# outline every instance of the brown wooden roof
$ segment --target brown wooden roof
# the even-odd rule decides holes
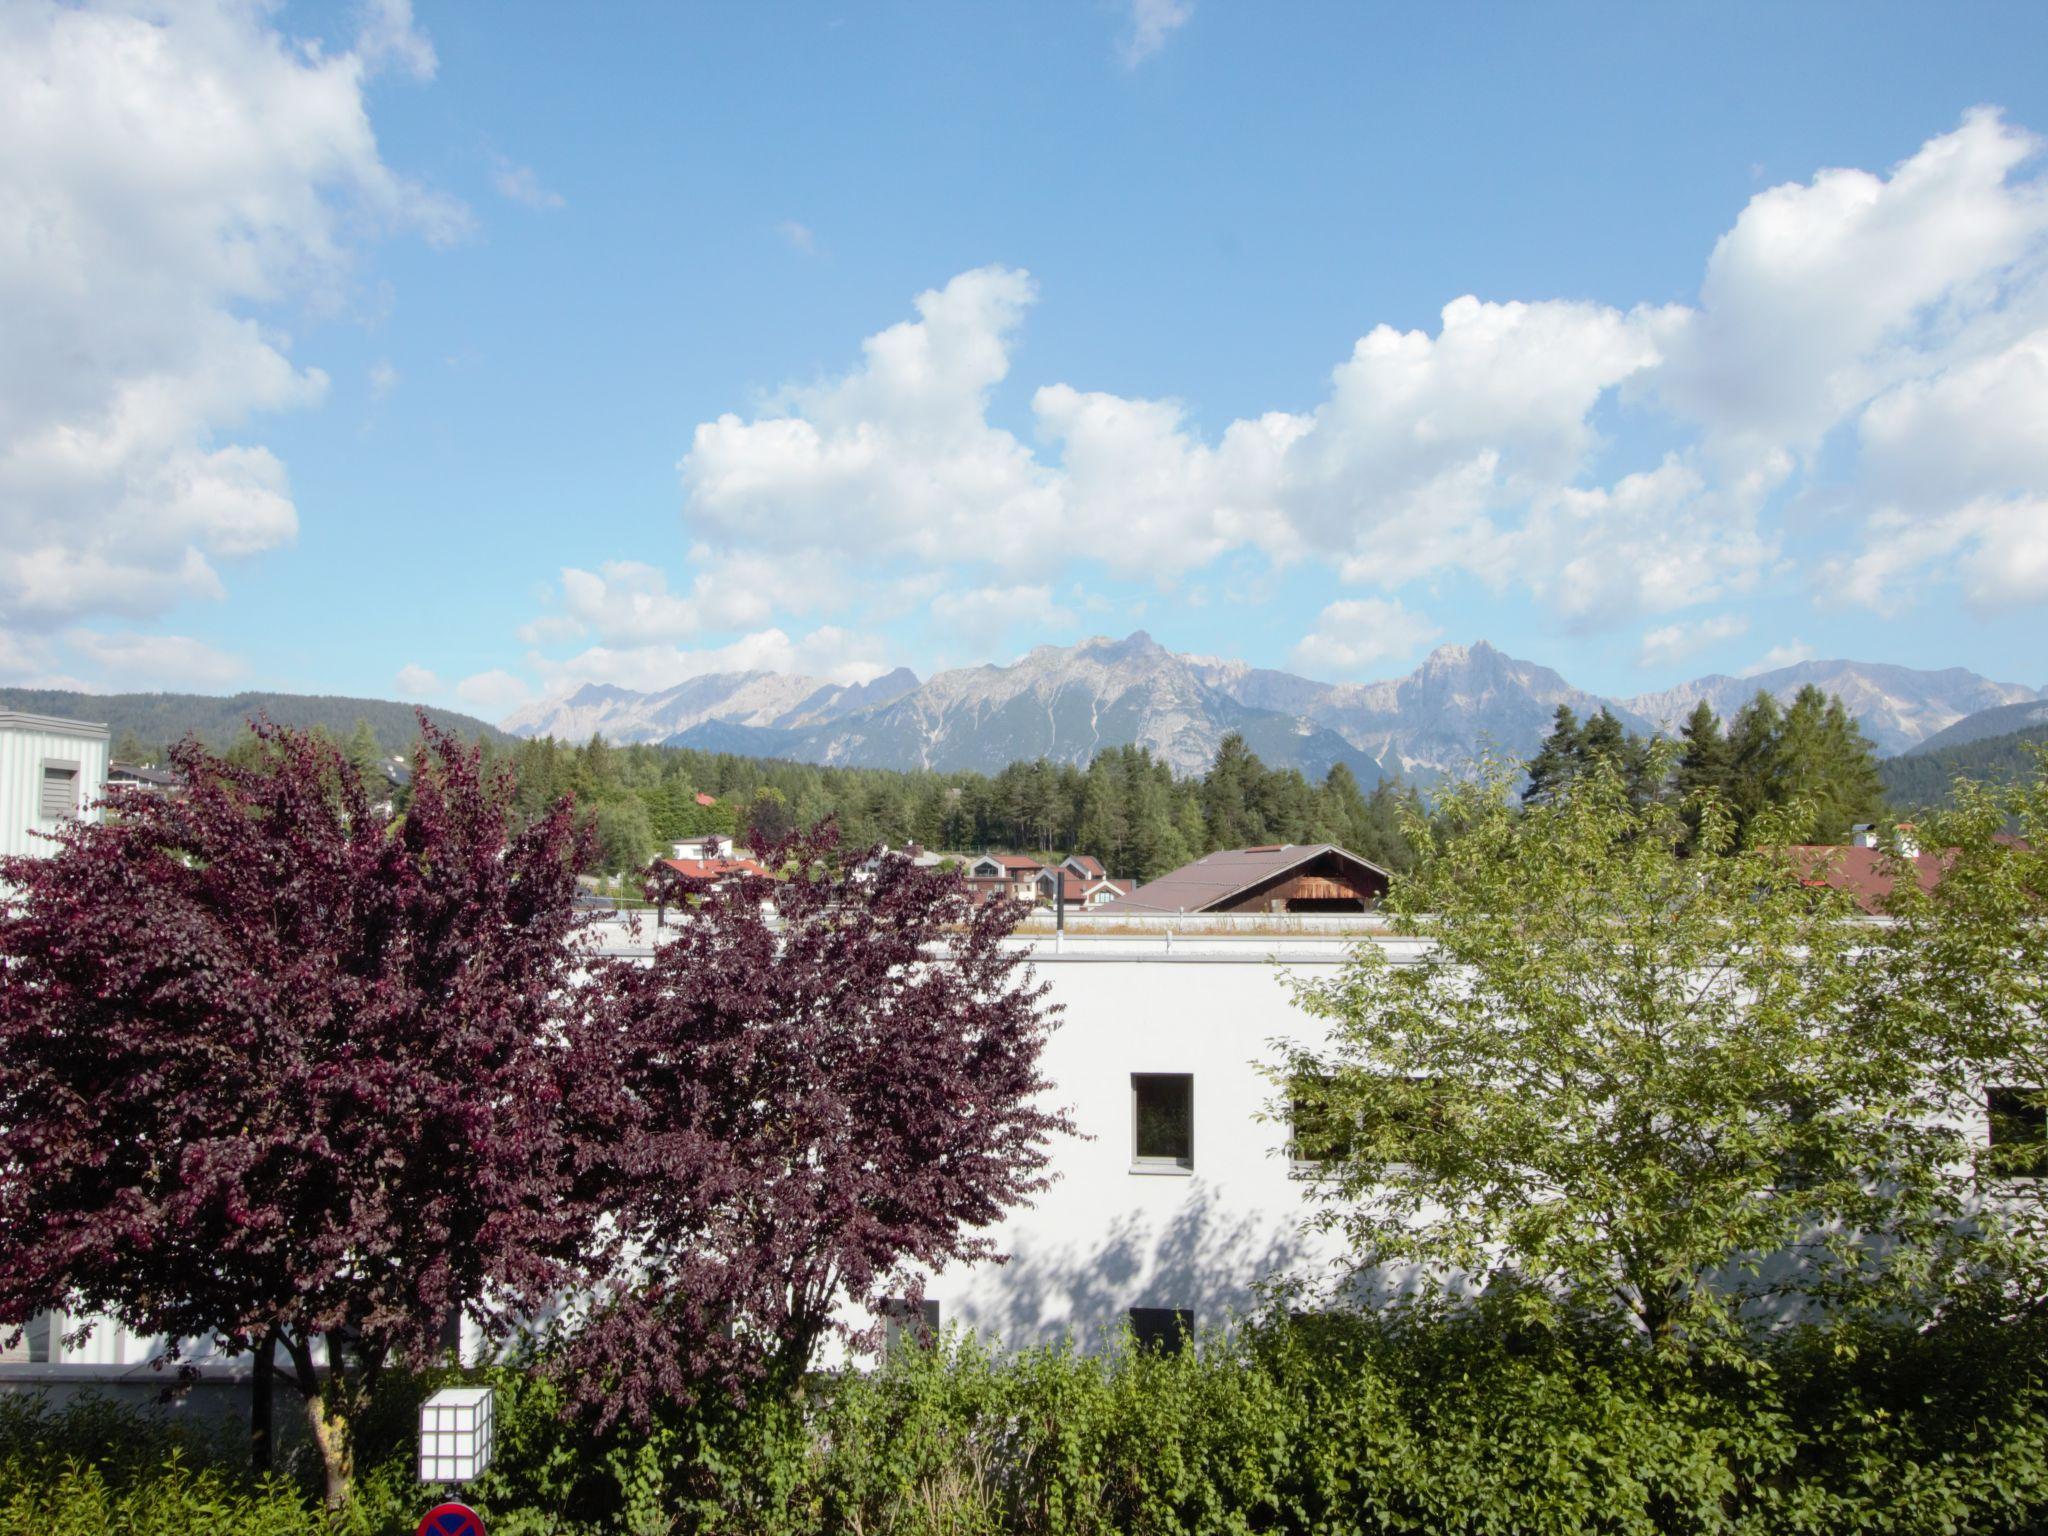
[[[1333,844],[1271,846],[1219,851],[1173,871],[1098,909],[1107,912],[1207,912],[1227,902],[1229,898],[1323,856],[1333,855],[1377,876],[1381,883],[1391,883],[1391,874],[1376,865]]]

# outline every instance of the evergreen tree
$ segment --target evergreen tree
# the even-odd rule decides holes
[[[1527,782],[1520,796],[1525,804],[1546,803],[1571,776],[1578,762],[1583,730],[1574,711],[1567,705],[1559,703],[1554,713],[1552,730],[1540,745],[1537,753],[1526,765]]]

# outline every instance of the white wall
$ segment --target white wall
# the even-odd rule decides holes
[[[6,712],[0,714],[0,855],[42,854],[52,845],[32,834],[52,831],[61,823],[38,816],[43,768],[46,760],[79,764],[80,806],[85,807],[104,794],[108,763],[108,731],[106,725]],[[97,812],[83,812],[96,820]]]
[[[1034,964],[1064,1012],[1044,1056],[1050,1103],[1067,1109],[1086,1139],[1060,1138],[1054,1148],[1055,1184],[1030,1207],[1016,1212],[992,1235],[1010,1262],[952,1269],[930,1279],[926,1296],[940,1302],[943,1323],[965,1325],[1014,1345],[1053,1342],[1069,1330],[1084,1345],[1119,1325],[1133,1306],[1191,1309],[1203,1329],[1255,1305],[1254,1283],[1278,1272],[1320,1273],[1339,1250],[1329,1238],[1303,1233],[1309,1184],[1295,1174],[1286,1152],[1288,1127],[1260,1116],[1275,1112],[1276,1087],[1258,1069],[1280,1059],[1275,1040],[1320,1041],[1323,1027],[1296,1008],[1286,987],[1283,966],[1305,976],[1329,976],[1347,955],[1349,940],[1195,938],[1097,940],[1068,938],[1056,953],[1050,943],[1034,945]],[[1189,1172],[1133,1171],[1133,1073],[1193,1074],[1193,1169]]]

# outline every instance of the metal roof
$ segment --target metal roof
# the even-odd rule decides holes
[[[1215,852],[1171,872],[1102,907],[1101,911],[1203,912],[1233,896],[1324,855],[1334,854],[1391,882],[1391,873],[1335,844],[1267,846]]]
[[[65,735],[105,741],[110,735],[108,724],[103,723],[9,711],[0,711],[0,728],[12,729],[49,734]]]

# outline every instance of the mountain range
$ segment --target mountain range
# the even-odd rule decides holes
[[[1508,656],[1486,642],[1439,647],[1406,677],[1371,683],[1328,683],[1226,659],[1175,653],[1140,631],[1119,640],[1100,636],[1069,647],[1039,646],[1015,663],[946,670],[922,682],[906,668],[854,687],[764,671],[705,675],[652,694],[596,683],[516,712],[501,724],[515,734],[646,741],[836,765],[992,772],[1023,758],[1085,763],[1103,748],[1139,743],[1183,775],[1206,769],[1225,733],[1240,732],[1263,760],[1318,776],[1341,760],[1367,785],[1388,774],[1424,784],[1462,771],[1487,750],[1525,759],[1543,738],[1559,703],[1585,716],[1607,706],[1634,731],[1673,731],[1701,698],[1726,718],[1761,689],[1786,699],[1809,682],[1841,697],[1883,754],[1898,754],[1981,711],[2048,699],[2043,689],[1986,679],[1962,668],[1928,670],[1853,661],[1807,661],[1744,678],[1717,675],[1631,698],[1604,698],[1576,688],[1552,669]]]

